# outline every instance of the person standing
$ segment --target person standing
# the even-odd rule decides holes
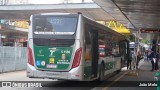
[[[144,61],[149,61],[148,58],[148,51],[149,50],[145,51],[144,57]]]
[[[158,70],[159,68],[158,64],[159,58],[159,49],[156,53],[156,59],[155,66],[155,70]]]
[[[130,69],[131,71],[131,67],[132,57],[132,53],[130,49],[129,51],[129,55],[127,63],[127,70]]]
[[[151,52],[149,56],[149,58],[151,61],[152,67],[151,71],[154,71],[155,70],[155,66],[156,60],[155,62],[156,55],[153,50],[149,51]]]
[[[139,61],[143,58],[140,52],[138,52],[136,65],[136,69],[138,69]]]

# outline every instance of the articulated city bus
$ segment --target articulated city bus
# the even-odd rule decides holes
[[[28,35],[28,54],[27,73],[27,77],[34,78],[44,78],[57,79],[70,80],[89,81],[97,79],[104,80],[105,76],[113,72],[120,70],[122,66],[123,62],[127,58],[128,46],[127,42],[124,36],[114,31],[109,28],[90,19],[86,17],[81,14],[56,13],[47,13],[45,14],[36,14],[31,16],[30,21],[30,27]]]

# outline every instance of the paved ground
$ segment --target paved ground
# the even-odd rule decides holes
[[[156,72],[157,71],[151,72],[150,73],[151,68],[151,64],[152,63],[148,62],[142,60],[140,63],[140,67],[137,71],[136,69],[136,73],[131,73],[131,71],[125,70],[127,68],[123,68],[123,71],[118,74],[114,75],[110,78],[105,81],[113,81],[113,82],[106,85],[104,85],[101,87],[79,87],[81,88],[77,87],[71,88],[72,87],[63,88],[65,87],[61,88],[56,87],[54,88],[36,88],[37,89],[36,90],[66,90],[66,89],[71,90],[83,90],[81,89],[92,90],[90,89],[95,90],[156,90],[156,87],[137,87],[139,86],[133,87],[118,87],[116,86],[117,82],[120,86],[121,84],[125,86],[126,86],[131,84],[132,82],[130,81],[136,82],[140,81],[141,82],[145,81],[145,83],[148,81],[156,81],[154,80],[154,76]],[[44,79],[33,79],[33,78],[31,79],[27,77],[26,76],[26,71],[16,71],[18,72],[1,73],[0,76],[0,81],[56,81],[58,80]],[[29,88],[21,89],[19,87],[18,90],[33,90],[31,88]],[[8,88],[3,89],[5,88],[0,88],[0,90],[10,90],[11,88],[10,89]],[[65,84],[68,82],[59,82],[60,86],[61,84]],[[17,90],[17,88],[13,88],[11,89],[13,90]],[[53,82],[52,82],[48,84],[53,84]],[[34,90],[36,89],[35,88],[33,89]],[[117,87],[113,87],[114,86],[115,86]],[[160,63],[159,64],[160,66]]]
[[[48,79],[42,79],[30,78],[26,77],[26,71],[25,70],[23,71],[18,71],[14,72],[2,73],[0,75],[0,81],[52,81],[54,80]]]

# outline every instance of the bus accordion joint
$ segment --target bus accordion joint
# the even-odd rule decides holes
[[[80,63],[81,56],[82,50],[81,46],[80,48],[76,50],[75,55],[73,61],[72,68],[78,67]]]
[[[33,66],[34,66],[33,55],[32,54],[32,50],[28,45],[28,63]]]

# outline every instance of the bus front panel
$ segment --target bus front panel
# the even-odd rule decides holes
[[[32,26],[33,34],[33,48],[35,60],[34,59],[35,67],[39,70],[64,71],[69,71],[74,57],[75,51],[74,52],[75,44],[75,39],[77,26],[78,20],[78,15],[34,15],[32,21],[33,19],[33,28]]]

